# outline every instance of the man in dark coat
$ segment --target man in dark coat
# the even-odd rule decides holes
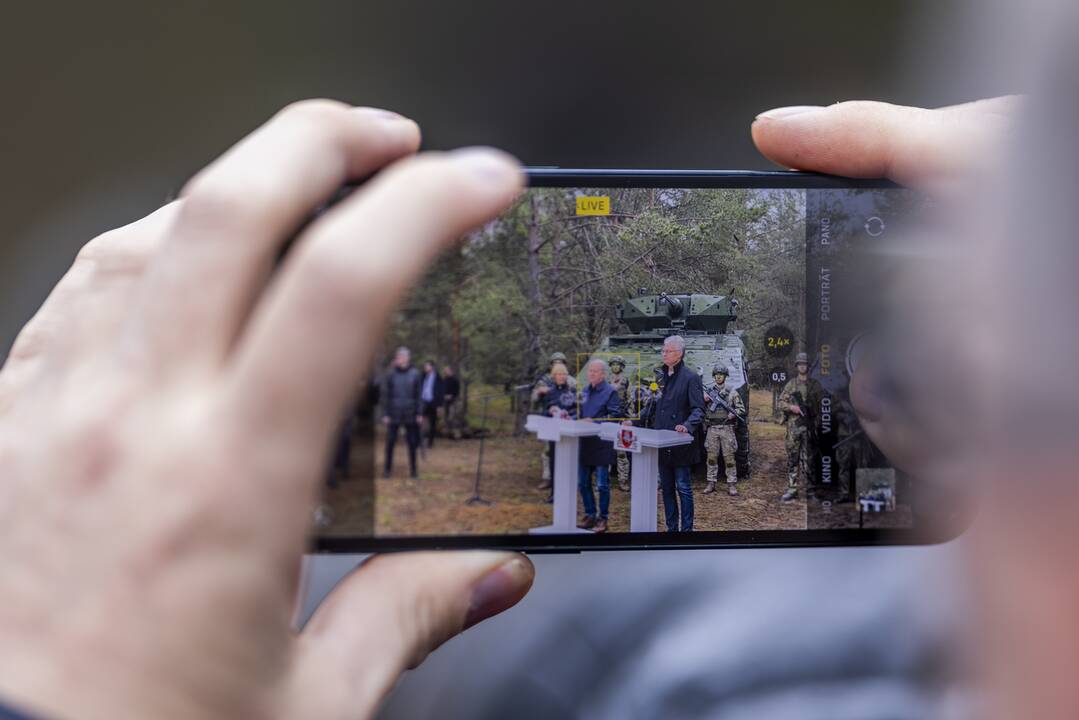
[[[399,428],[404,427],[409,456],[410,474],[413,478],[418,477],[416,462],[416,453],[420,440],[419,424],[423,421],[421,402],[422,379],[418,370],[410,365],[411,355],[408,348],[400,347],[396,351],[392,367],[387,371],[383,379],[380,395],[382,406],[382,422],[387,428],[385,455],[384,476],[389,477],[392,471],[393,453]]]
[[[609,467],[615,462],[616,456],[612,443],[597,437],[582,437],[579,446],[579,490],[583,504],[584,518],[579,527],[593,530],[598,533],[606,532],[610,497],[609,478]],[[607,382],[608,365],[603,359],[592,359],[587,366],[588,384],[581,393],[579,419],[608,419],[614,421],[624,417],[619,389]],[[592,487],[592,474],[595,474],[599,500],[598,513]]]
[[[702,383],[699,375],[685,366],[683,361],[685,342],[681,336],[671,335],[663,343],[662,391],[654,402],[652,428],[660,430],[670,430],[692,434],[696,432],[705,414]],[[659,473],[666,523],[668,532],[693,530],[694,510],[690,468],[701,460],[697,442],[691,444],[659,449]]]
[[[444,401],[443,406],[444,422],[448,432],[456,440],[461,439],[463,430],[463,419],[461,415],[462,408],[460,400],[461,384],[452,367],[448,365],[443,368],[443,395]]]
[[[429,360],[424,362],[421,389],[422,414],[426,420],[427,440],[427,448],[433,447],[433,442],[437,429],[438,408],[443,405],[444,393],[443,381],[437,370],[433,361]]]

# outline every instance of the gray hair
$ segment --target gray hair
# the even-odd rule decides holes
[[[395,355],[403,353],[407,354],[411,357],[411,350],[406,346],[399,346],[395,351]]]
[[[671,335],[666,338],[663,343],[664,348],[668,346],[668,345],[675,346],[680,353],[684,353],[685,349],[685,340],[682,336],[676,335]]]
[[[587,363],[587,367],[590,367],[598,362],[602,366],[606,375],[609,371],[609,364],[605,359],[601,358],[593,358]]]

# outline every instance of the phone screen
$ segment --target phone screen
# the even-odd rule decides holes
[[[471,546],[559,548],[892,542],[910,542],[919,528],[918,482],[891,464],[865,431],[848,391],[852,375],[876,352],[893,310],[890,288],[903,273],[903,243],[922,201],[911,192],[878,182],[855,186],[780,173],[783,180],[675,177],[598,178],[541,173],[504,214],[442,257],[394,315],[363,397],[343,424],[327,469],[324,499],[314,512],[317,544],[324,549]]]

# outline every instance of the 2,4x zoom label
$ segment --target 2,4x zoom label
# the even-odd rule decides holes
[[[580,196],[576,198],[576,215],[581,216],[610,215],[610,198],[607,196]]]

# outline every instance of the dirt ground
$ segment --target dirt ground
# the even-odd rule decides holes
[[[375,479],[375,531],[379,536],[406,534],[518,534],[551,522],[551,505],[546,502],[548,493],[535,488],[540,481],[542,444],[529,436],[502,435],[486,438],[479,496],[492,504],[466,503],[474,492],[480,440],[438,440],[419,462],[419,479],[409,479],[403,446],[399,445],[394,477]],[[786,486],[782,427],[771,419],[771,393],[755,390],[751,396],[751,446],[752,478],[739,483],[739,496],[731,497],[725,492],[702,495],[705,484],[703,466],[694,478],[695,528],[699,530],[802,529],[806,524],[806,508],[803,500],[787,504],[778,501]],[[629,493],[618,490],[613,477],[609,524],[611,532],[626,532],[629,528]],[[345,504],[350,482],[329,494],[337,517],[350,513]],[[659,503],[658,526],[664,528],[662,502]]]
[[[480,439],[439,439],[420,456],[418,479],[408,477],[406,448],[402,438],[397,447],[394,472],[391,478],[371,477],[372,464],[380,468],[383,437],[378,433],[372,446],[356,440],[348,476],[335,488],[327,488],[324,510],[332,521],[321,533],[328,535],[410,535],[519,534],[551,522],[552,506],[546,502],[549,492],[540,490],[542,444],[529,435],[512,436],[512,419],[497,410],[488,421],[495,433],[485,441],[478,496],[489,504],[468,502],[475,492]],[[771,391],[753,390],[750,397],[751,477],[738,483],[739,496],[729,497],[722,482],[718,492],[704,496],[705,478],[703,463],[694,472],[695,530],[752,530],[854,527],[903,527],[910,524],[910,508],[902,503],[895,512],[859,516],[857,505],[831,505],[802,497],[790,504],[779,501],[786,488],[784,429],[771,415]],[[629,532],[630,494],[618,489],[616,479],[611,477],[610,532]],[[662,499],[657,513],[657,528],[664,529]]]

